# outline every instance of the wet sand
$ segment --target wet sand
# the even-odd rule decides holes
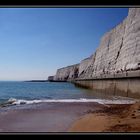
[[[73,123],[82,116],[85,115],[88,110],[92,109],[96,110],[104,106],[97,103],[41,103],[39,104],[29,105],[25,105],[25,107],[24,108],[12,109],[12,108],[8,110],[0,112],[0,132],[67,132]]]
[[[22,105],[22,109],[21,107],[14,108],[13,106],[11,109],[7,110],[0,109],[0,132],[56,132],[140,132],[140,103],[132,104],[124,104],[114,105],[108,104],[110,105],[104,105],[97,103],[92,103],[84,102],[82,103],[42,103],[31,105]]]

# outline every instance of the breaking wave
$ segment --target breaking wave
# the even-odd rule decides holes
[[[11,98],[6,102],[3,104],[7,105],[5,104],[10,105],[18,105],[29,104],[44,103],[77,103],[92,102],[96,102],[100,104],[132,104],[138,101],[139,100],[129,98],[127,99],[111,99],[113,100],[105,99],[87,99],[83,98],[77,99],[50,99],[34,100],[26,100]]]

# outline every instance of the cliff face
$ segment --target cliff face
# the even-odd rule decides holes
[[[54,76],[49,76],[48,79],[48,81],[53,81],[54,80]]]
[[[123,22],[118,25],[110,31],[105,34],[102,38],[99,46],[96,51],[92,56],[92,57],[88,63],[84,64],[87,65],[85,70],[84,71],[80,76],[79,74],[79,78],[91,78],[100,76],[104,74],[115,74],[119,72],[134,70],[136,70],[140,68],[140,8],[131,8],[130,7],[128,16],[123,20]]]
[[[57,81],[63,81],[72,80],[78,77],[79,64],[74,64],[76,65],[73,65],[59,69],[57,71],[56,75],[54,76],[54,80]]]
[[[115,74],[126,71],[135,71],[139,69],[140,69],[140,8],[130,8],[129,11],[128,16],[118,25],[110,31],[105,34],[101,39],[100,44],[95,53],[90,57],[81,61],[80,65],[75,65],[67,67],[57,70],[56,77],[55,75],[55,80],[64,80],[78,78],[86,79],[90,78],[99,77],[102,75],[109,74],[107,75]]]

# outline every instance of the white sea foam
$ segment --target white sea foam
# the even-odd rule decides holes
[[[11,98],[10,100],[9,98],[8,102],[12,102],[10,103],[14,105],[26,104],[30,104],[41,103],[45,103],[43,102],[48,103],[77,103],[92,102],[96,102],[100,104],[132,104],[138,101],[139,100],[133,99],[115,99],[111,100],[107,99],[87,99],[83,98],[77,99],[52,99],[36,100],[23,100]]]

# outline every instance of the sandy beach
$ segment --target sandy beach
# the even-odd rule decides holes
[[[96,103],[38,103],[40,104],[29,105],[25,105],[25,107],[24,108],[16,109],[12,108],[8,110],[0,112],[0,132],[67,132],[73,123],[77,120],[82,116],[85,115],[88,110],[93,109],[97,110],[98,109],[103,106]]]
[[[140,103],[130,104],[109,105],[105,105],[97,103],[91,103],[85,102],[87,103],[42,103],[31,105],[23,105],[22,108],[12,108],[8,110],[5,110],[1,109],[0,114],[0,132],[56,132],[139,132],[140,130]]]
[[[123,105],[111,105],[105,106],[96,111],[89,110],[88,114],[87,114],[83,117],[74,123],[70,129],[69,130],[69,131],[74,132],[113,132],[140,132],[140,103],[136,103],[132,105],[121,104]]]

